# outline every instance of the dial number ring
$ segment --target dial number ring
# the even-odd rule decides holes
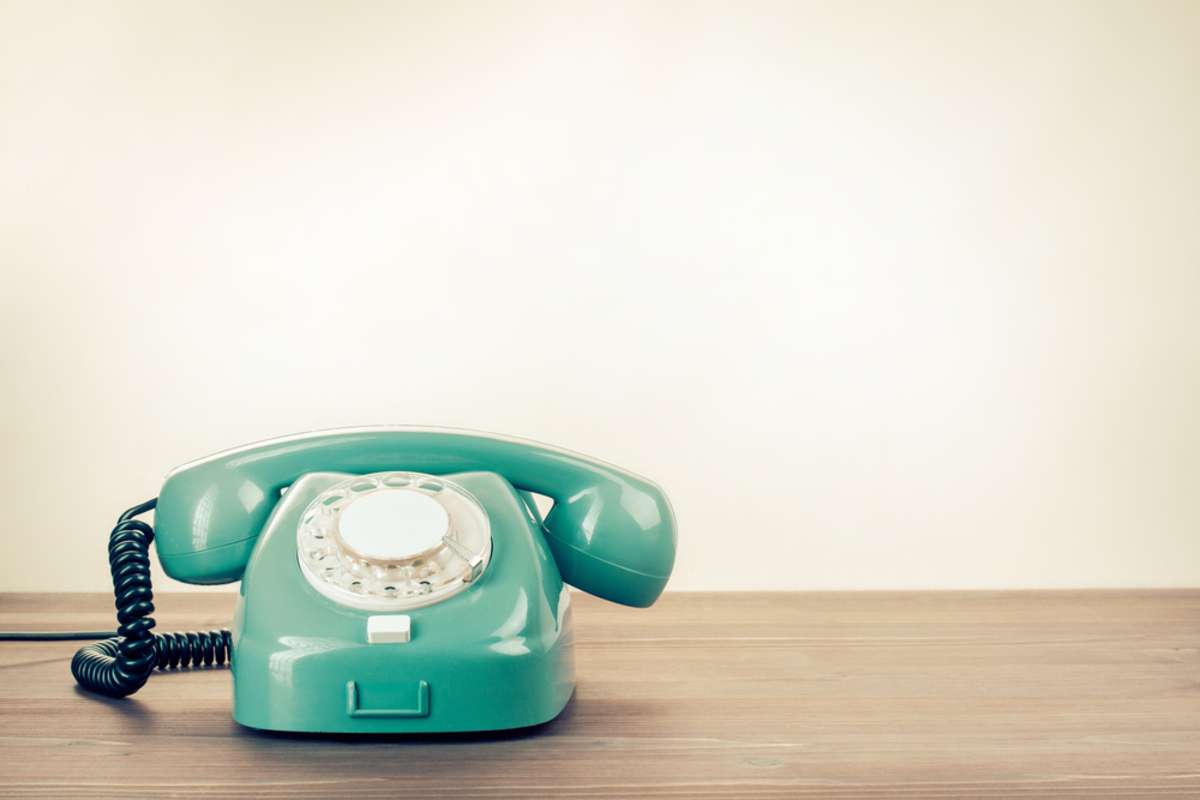
[[[341,604],[372,610],[402,610],[439,602],[465,589],[482,575],[493,549],[487,513],[473,496],[460,486],[442,478],[421,473],[392,471],[352,477],[323,491],[306,507],[297,530],[297,553],[301,570],[312,587]]]

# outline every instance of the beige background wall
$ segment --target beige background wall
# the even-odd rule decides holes
[[[465,426],[525,435],[594,454],[655,477],[671,491],[683,533],[674,589],[1200,585],[1200,3],[610,4],[80,3],[0,3],[0,433],[0,497],[7,512],[0,589],[106,589],[105,538],[118,511],[153,494],[173,464],[244,441],[320,427],[397,421]]]

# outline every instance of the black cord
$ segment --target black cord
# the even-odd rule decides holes
[[[117,635],[80,648],[71,661],[71,670],[79,685],[85,689],[112,697],[123,697],[135,692],[143,686],[154,669],[224,664],[231,654],[231,632],[226,629],[203,632],[153,634],[154,624],[149,549],[154,537],[153,527],[136,517],[156,507],[156,497],[130,509],[121,515],[110,536],[108,548],[118,622]],[[93,634],[109,636],[108,632],[79,632],[6,635],[24,639],[93,638]]]

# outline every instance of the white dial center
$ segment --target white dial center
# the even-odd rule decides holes
[[[410,489],[392,489],[370,493],[353,501],[342,511],[338,521],[339,535],[344,544],[363,558],[378,561],[398,561],[414,557],[439,545],[449,529],[449,516],[442,504],[427,494]]]

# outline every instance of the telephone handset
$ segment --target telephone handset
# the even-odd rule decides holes
[[[126,511],[113,531],[109,549],[118,607],[119,636],[81,649],[71,667],[83,687],[118,697],[138,690],[154,668],[232,661],[235,719],[253,728],[334,732],[426,732],[501,729],[541,723],[557,715],[573,692],[570,597],[562,583],[629,606],[649,607],[663,591],[675,560],[676,526],[670,503],[655,483],[586,456],[523,440],[458,430],[395,427],[348,429],[311,433],[258,443],[185,464],[169,473],[157,499]],[[182,581],[205,584],[243,581],[232,631],[154,635],[147,549],[153,540],[165,572]],[[554,503],[543,521],[531,494],[547,495]],[[155,528],[135,517],[154,508]]]

